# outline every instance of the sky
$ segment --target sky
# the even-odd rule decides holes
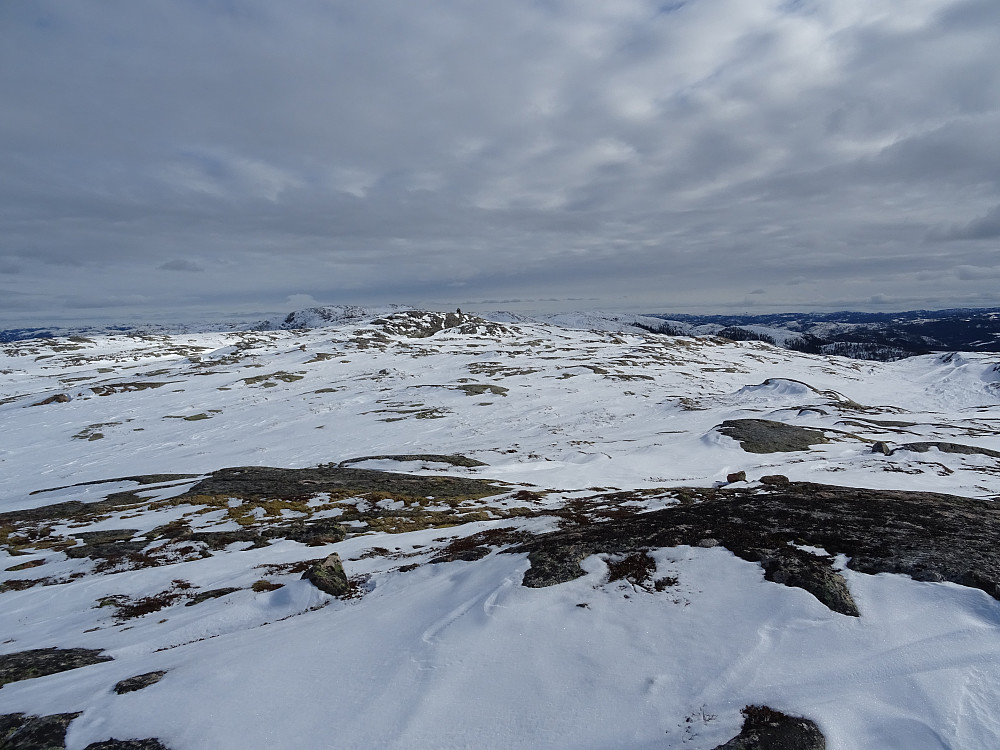
[[[1000,306],[1000,3],[995,0],[427,0],[75,0],[0,2],[0,326],[114,319],[177,320],[215,315],[285,312],[319,304],[407,304],[435,309],[729,313],[792,310],[889,310]]]

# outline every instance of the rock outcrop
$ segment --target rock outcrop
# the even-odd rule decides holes
[[[808,719],[790,716],[765,706],[747,706],[742,711],[744,722],[740,734],[713,750],[826,750],[825,738],[815,723]]]
[[[100,649],[90,649],[80,648],[62,649],[54,648],[36,649],[0,655],[0,687],[8,683],[44,676],[112,660],[110,656],[103,655]]]
[[[81,714],[77,713],[68,713],[43,716],[30,716],[19,713],[0,716],[0,749],[5,750],[62,750],[65,746],[65,735],[70,722]]]
[[[694,500],[687,494],[682,504],[629,517],[606,520],[579,518],[564,530],[543,534],[510,550],[528,552],[531,568],[524,574],[523,585],[540,588],[574,579],[584,574],[578,563],[591,554],[627,555],[638,551],[682,545],[702,546],[702,540],[711,539],[743,559],[760,563],[768,580],[806,590],[836,612],[856,616],[858,612],[844,579],[835,568],[832,555],[842,553],[850,558],[849,568],[866,573],[901,573],[922,581],[948,581],[981,589],[1000,600],[1000,508],[989,502],[940,494],[841,487],[808,483],[791,483],[760,488],[725,488],[701,490]]]
[[[779,452],[787,452],[809,450],[811,445],[831,442],[820,430],[786,424],[776,421],[760,419],[737,419],[725,421],[715,429],[719,432],[739,441],[744,451],[761,454]]]

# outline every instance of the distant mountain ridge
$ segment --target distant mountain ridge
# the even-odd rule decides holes
[[[873,360],[889,360],[944,351],[1000,352],[1000,308],[975,309],[959,308],[935,311],[920,310],[894,313],[837,312],[833,313],[790,313],[751,315],[650,315],[672,326],[690,327],[698,335],[718,335],[738,340],[762,340],[798,351]]]
[[[252,327],[256,330],[285,330],[308,329],[340,325],[399,312],[415,310],[408,305],[390,304],[382,306],[370,307],[354,305],[338,305],[320,306],[292,312],[282,317],[271,318]]]
[[[588,311],[530,315],[504,310],[476,313],[477,317],[499,324],[546,324],[570,329],[686,336],[718,336],[735,340],[756,340],[796,351],[871,360],[889,361],[929,353],[952,351],[1000,352],[1000,308],[975,309],[961,308],[935,311],[920,310],[891,313],[843,312],[825,313],[780,313],[749,315],[699,315],[664,313],[637,314]],[[0,331],[0,343],[32,339],[108,334],[159,335],[227,330],[295,330],[339,326],[416,310],[409,305],[391,304],[378,306],[331,305],[308,308],[253,323],[226,321],[165,324],[158,323],[106,326],[12,328]]]

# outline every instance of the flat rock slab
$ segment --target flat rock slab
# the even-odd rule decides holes
[[[376,455],[351,458],[340,462],[339,467],[343,468],[356,463],[375,460],[389,460],[399,462],[405,462],[418,461],[436,463],[442,463],[455,466],[470,468],[488,466],[484,462],[457,454],[446,455],[442,454],[391,454],[389,455]],[[498,388],[496,385],[491,387]]]
[[[1000,452],[980,447],[948,442],[937,441],[935,442],[917,442],[904,444],[899,446],[892,452],[901,451],[907,451],[923,453],[929,452],[932,448],[944,453],[956,454],[963,455],[982,455],[994,458],[1000,458]]]
[[[77,717],[80,713],[67,713],[39,717],[22,714],[10,714],[0,716],[0,750],[63,750],[65,746],[65,735],[70,722]]]
[[[807,590],[833,610],[850,616],[858,613],[842,576],[834,569],[832,556],[841,553],[850,557],[849,568],[865,573],[902,573],[922,581],[948,581],[981,589],[1000,600],[1000,507],[991,502],[940,494],[851,488],[807,483],[792,483],[761,488],[720,488],[689,491],[685,504],[611,520],[582,520],[562,530],[543,535],[510,550],[528,552],[531,568],[524,574],[524,586],[542,587],[572,580],[584,574],[578,563],[589,555],[600,553],[624,555],[643,550],[681,545],[704,546],[708,539],[746,560],[760,563],[768,580]],[[825,549],[829,556],[798,548],[806,545]],[[628,499],[628,493],[617,493],[619,503]]]
[[[831,442],[822,431],[770,420],[758,419],[737,419],[725,421],[715,429],[719,432],[739,441],[744,451],[761,454],[779,452],[787,452],[809,450],[811,445]]]
[[[110,656],[103,655],[100,649],[91,649],[75,648],[69,649],[45,648],[0,655],[0,687],[8,683],[44,676],[112,660]]]
[[[504,491],[496,482],[452,476],[421,476],[390,472],[329,466],[315,468],[293,469],[262,467],[235,467],[216,471],[191,488],[185,495],[228,495],[246,498],[279,498],[312,495],[329,491],[349,490],[355,492],[382,492],[392,495],[444,498],[467,497],[483,497]]]
[[[247,499],[274,499],[310,497],[324,492],[381,493],[387,496],[450,499],[480,498],[503,493],[507,488],[499,481],[452,476],[424,476],[330,465],[312,468],[292,469],[253,466],[224,468],[211,473],[185,492],[165,499],[178,501],[200,495],[223,495]],[[113,493],[96,502],[69,501],[0,514],[0,523],[9,524],[88,519],[119,507],[144,502],[131,491]],[[113,557],[116,551],[132,543],[126,540],[98,543],[84,539],[85,544],[76,549],[75,555]],[[137,476],[83,483],[71,487],[102,484],[117,481],[133,481],[141,484],[194,478],[198,475],[178,475]],[[396,459],[444,460],[455,465],[469,467],[485,464],[466,457],[414,454],[388,457]],[[288,531],[296,531],[292,523]]]

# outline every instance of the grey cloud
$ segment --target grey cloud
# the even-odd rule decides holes
[[[523,306],[578,297],[658,309],[745,304],[746,289],[768,289],[767,305],[893,304],[885,301],[990,295],[953,269],[979,265],[999,217],[968,209],[999,204],[1000,6],[991,0],[946,0],[928,5],[879,0],[878,8],[825,0],[772,4],[727,0],[690,2],[540,3],[529,0],[479,4],[298,0],[294,5],[168,2],[120,4],[39,2],[0,4],[0,233],[24,280],[57,307],[82,310],[81,279],[95,306],[142,296],[135,309],[192,311],[223,303],[254,310],[301,300],[428,303],[453,297],[516,300]],[[149,268],[191,272],[181,291],[162,292],[145,271]],[[936,287],[941,274],[957,286],[943,293]]]
[[[986,267],[963,265],[955,268],[955,275],[960,279],[964,281],[974,281],[993,280],[1000,279],[1000,266]]]
[[[161,270],[188,272],[203,272],[204,268],[200,265],[192,261],[184,259],[174,259],[160,264],[157,268]]]
[[[23,269],[22,265],[11,258],[6,258],[0,257],[0,274],[12,275],[21,273]]]
[[[928,234],[931,240],[982,240],[1000,237],[1000,205],[998,205],[984,215],[964,224],[953,224],[947,227],[940,227],[933,230]]]

